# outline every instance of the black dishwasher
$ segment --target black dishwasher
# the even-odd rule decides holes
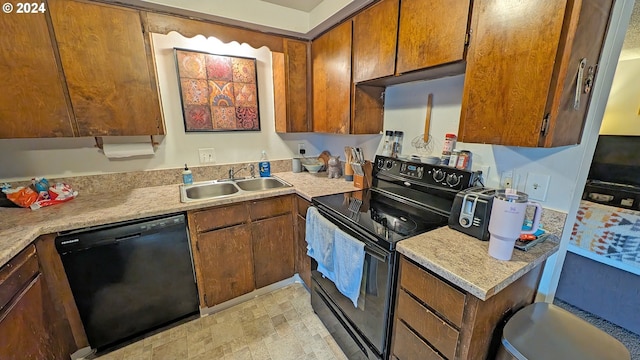
[[[59,253],[91,347],[99,351],[126,340],[193,315],[199,311],[198,298],[185,215],[178,214],[136,220],[60,233],[55,242]]]

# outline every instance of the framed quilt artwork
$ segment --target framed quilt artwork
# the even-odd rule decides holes
[[[231,131],[260,131],[257,82],[256,58],[251,58],[221,55],[183,49],[174,48],[185,129],[186,132]]]

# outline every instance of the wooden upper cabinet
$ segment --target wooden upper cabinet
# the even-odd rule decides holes
[[[75,113],[79,136],[126,135],[147,135],[164,134],[164,124],[162,118],[149,39],[144,35],[140,14],[137,10],[94,3],[89,3],[66,0],[49,0],[50,13],[73,109]]]
[[[311,91],[309,57],[309,43],[290,39],[283,39],[284,53],[272,52],[272,64],[274,76],[274,107],[276,132],[311,132],[310,113],[310,99]]]
[[[352,21],[346,21],[317,38],[312,43],[313,95],[313,132],[319,132],[345,134],[350,134],[350,122],[351,110],[350,106],[351,92],[351,55]]]
[[[552,147],[579,143],[588,104],[588,96],[581,95],[581,100],[577,111],[573,109],[577,81],[582,88],[589,66],[594,66],[598,60],[610,15],[612,1],[582,0],[531,0],[515,2],[507,2],[496,0],[474,0],[472,19],[472,38],[468,49],[467,64],[458,137],[459,141],[530,147]],[[577,80],[577,67],[583,57],[588,60],[583,79]]]
[[[354,17],[353,22],[353,83],[394,75],[395,69],[396,47],[398,32],[398,22],[399,0],[382,0]]]
[[[559,51],[562,55],[559,66],[556,66],[551,86],[553,91],[548,98],[545,114],[549,114],[549,119],[546,123],[547,128],[544,135],[540,138],[538,146],[549,147],[576,144],[580,143],[588,109],[591,98],[591,91],[584,92],[585,82],[590,81],[592,85],[596,78],[598,67],[613,4],[612,0],[583,0],[570,3],[565,19],[570,18],[569,23],[565,25],[565,33],[573,32],[573,36],[562,36]],[[578,84],[579,65],[584,58],[584,68]],[[580,87],[576,103],[576,85]]]
[[[322,35],[312,42],[313,96],[313,132],[319,132],[341,134],[378,134],[382,130],[384,97],[384,86],[360,86],[352,82],[351,72],[352,38],[352,21],[350,20],[341,24]]]
[[[72,114],[70,112],[64,90],[65,86],[55,58],[54,50],[45,15],[46,14],[13,14],[0,16],[0,26],[2,33],[0,40],[0,77],[2,81],[2,96],[0,96],[0,138],[35,138],[65,136],[73,136]]]
[[[396,71],[398,75],[407,72],[464,60],[465,50],[465,42],[468,31],[470,0],[401,0],[398,36],[398,47]]]

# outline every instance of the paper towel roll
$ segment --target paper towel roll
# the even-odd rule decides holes
[[[124,158],[140,156],[147,156],[154,155],[154,150],[153,146],[151,142],[144,143],[112,143],[114,144],[104,143],[103,146],[103,151],[106,157],[111,159],[114,158]]]

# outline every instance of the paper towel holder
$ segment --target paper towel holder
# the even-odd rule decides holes
[[[100,136],[96,136],[98,137],[94,137],[95,141],[96,144],[93,146],[99,148],[100,150],[104,150],[103,145],[104,145],[103,138]],[[159,145],[159,143],[154,141],[153,136],[154,135],[150,135],[150,139],[151,143],[154,148]]]

